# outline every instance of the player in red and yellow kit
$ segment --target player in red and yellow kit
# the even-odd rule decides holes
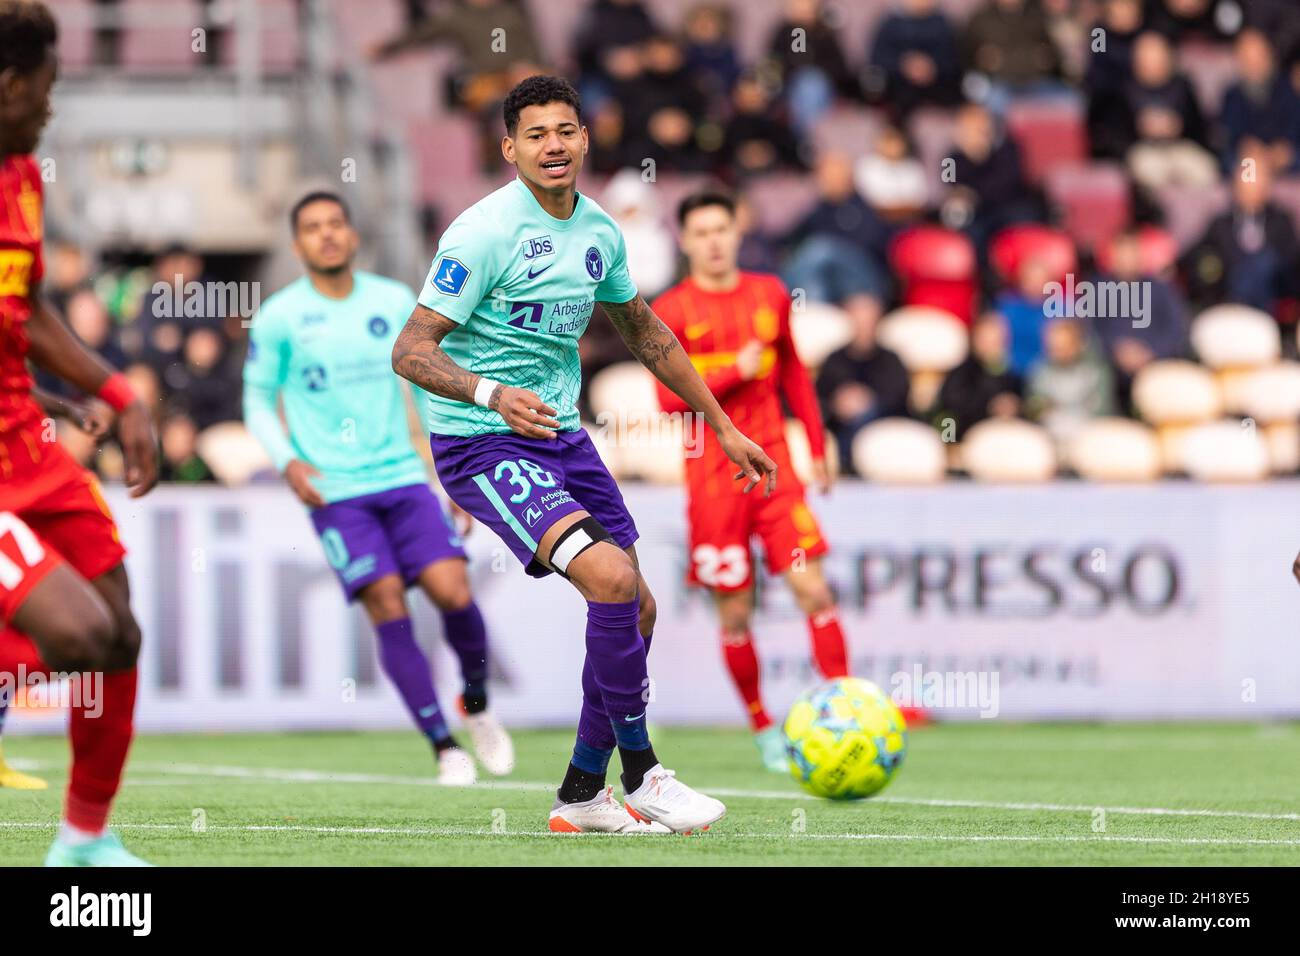
[[[70,714],[72,764],[62,824],[45,862],[49,865],[143,865],[105,828],[131,741],[140,631],[129,607],[129,588],[118,533],[94,479],[55,442],[43,411],[33,397],[28,360],[105,402],[117,412],[116,430],[127,461],[126,480],[133,497],[146,493],[157,480],[156,446],[148,411],[132,394],[124,379],[83,346],[41,301],[42,178],[39,164],[31,154],[50,115],[50,93],[57,71],[57,27],[47,7],[32,0],[0,0],[0,628],[6,628],[6,640],[0,643],[0,672],[13,675],[31,663],[30,656],[13,651],[10,630],[26,635],[49,671],[83,673],[82,696]]]
[[[660,296],[652,307],[677,336],[727,414],[777,462],[781,478],[771,498],[743,494],[733,480],[735,469],[708,431],[700,455],[686,458],[691,582],[712,589],[718,609],[726,664],[746,707],[764,763],[772,770],[788,772],[783,741],[761,701],[758,662],[752,639],[753,587],[751,539],[759,538],[769,573],[784,575],[808,621],[815,666],[827,678],[847,675],[846,648],[833,596],[819,561],[829,548],[792,467],[784,433],[783,397],[808,434],[817,486],[825,493],[831,484],[825,462],[823,424],[808,373],[799,360],[790,333],[790,299],[779,278],[740,271],[737,262],[740,238],[732,200],[724,194],[708,192],[686,198],[679,209],[681,244],[689,262],[689,277]],[[665,412],[688,412],[681,400],[660,385],[660,403]]]

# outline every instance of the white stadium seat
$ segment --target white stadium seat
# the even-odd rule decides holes
[[[1223,412],[1222,395],[1213,374],[1205,368],[1193,362],[1182,360],[1159,360],[1147,365],[1135,378],[1132,393],[1134,403],[1145,420],[1156,426],[1196,424],[1217,419]]]
[[[971,427],[961,444],[961,457],[965,470],[977,481],[1001,483],[1028,483],[1049,481],[1056,475],[1057,465],[1053,442],[1045,428],[1025,421],[989,419]]]
[[[196,436],[196,451],[218,480],[229,487],[246,484],[256,473],[273,468],[271,460],[262,446],[240,422],[229,421],[212,425]]]
[[[1157,479],[1161,471],[1161,458],[1159,442],[1151,429],[1143,424],[1124,418],[1108,417],[1093,420],[1084,425],[1069,441],[1067,455],[1070,466],[1082,477],[1097,481],[1122,482],[1147,482]]]
[[[1252,418],[1261,424],[1293,422],[1300,418],[1300,363],[1287,361],[1246,373],[1237,384],[1239,412]]]
[[[685,469],[681,422],[680,418],[663,416],[656,427],[634,430],[617,438],[614,454],[623,475],[637,478],[656,484],[681,484],[685,478]]]
[[[968,354],[968,330],[962,322],[950,313],[940,309],[924,306],[911,306],[897,309],[882,318],[877,335],[879,344],[896,353],[909,372],[947,372],[962,362]]]
[[[845,311],[831,304],[819,302],[805,302],[791,309],[791,332],[797,354],[804,365],[812,369],[818,368],[830,354],[847,345],[852,337],[852,323]]]
[[[1300,470],[1300,423],[1293,421],[1280,421],[1261,426],[1260,431],[1268,450],[1270,471],[1275,474],[1291,475]]]
[[[1280,334],[1276,322],[1266,313],[1243,305],[1227,304],[1209,308],[1196,317],[1191,326],[1191,340],[1196,353],[1206,365],[1215,370],[1253,368],[1271,364],[1280,357],[1281,347]]]
[[[812,470],[812,455],[806,431],[802,423],[796,419],[786,419],[784,430],[787,446],[796,477],[806,485],[810,485],[813,479]],[[826,431],[824,442],[825,458],[830,475],[833,480],[839,472],[838,447],[832,435]]]
[[[654,379],[651,373],[638,362],[628,361],[614,364],[602,370],[592,377],[589,384],[589,397],[593,413],[599,418],[603,413],[633,417],[653,415],[660,411]]]
[[[1190,429],[1181,441],[1182,468],[1193,479],[1211,482],[1245,482],[1261,480],[1268,476],[1270,464],[1268,448],[1265,441],[1251,424],[1235,421],[1224,421],[1200,425]]]
[[[932,484],[944,480],[947,466],[947,456],[943,442],[934,428],[914,420],[902,418],[885,418],[867,425],[855,437],[852,444],[852,456],[856,471],[868,480],[894,484]]]

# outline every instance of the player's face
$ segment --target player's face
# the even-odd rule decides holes
[[[357,250],[359,239],[339,203],[321,199],[304,207],[299,213],[294,244],[297,255],[309,271],[330,274],[342,272],[350,267]]]
[[[680,245],[688,259],[691,273],[714,276],[725,275],[736,269],[741,236],[734,215],[721,205],[711,205],[698,208],[689,213],[682,227]]]
[[[542,105],[525,107],[521,112],[515,135],[503,138],[502,151],[507,161],[515,165],[521,177],[544,190],[565,190],[573,187],[588,149],[588,134],[586,128],[580,125],[577,114],[571,106],[560,101]]]
[[[26,74],[12,69],[0,72],[0,153],[24,154],[33,152],[37,146],[42,132],[52,114],[51,95],[57,72],[57,58],[51,47],[42,66]]]

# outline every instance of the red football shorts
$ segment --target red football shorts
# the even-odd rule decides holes
[[[0,492],[0,626],[10,620],[34,588],[55,567],[65,562],[89,581],[121,564],[125,554],[112,518],[94,476],[57,445],[46,445],[40,463],[6,481]]]
[[[751,587],[753,580],[751,541],[756,536],[762,544],[767,570],[774,575],[782,573],[801,561],[827,554],[828,546],[815,517],[807,506],[803,488],[787,470],[772,497],[764,497],[762,485],[757,486],[748,494],[741,494],[739,482],[726,494],[714,497],[692,493],[688,511],[690,530],[690,558],[689,583],[721,591],[738,591]]]

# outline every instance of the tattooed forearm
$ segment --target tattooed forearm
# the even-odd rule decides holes
[[[397,374],[430,392],[447,398],[473,404],[474,392],[480,377],[456,364],[441,347],[440,343],[446,335],[457,327],[456,323],[421,305],[417,306],[395,342],[392,355],[392,367]]]
[[[674,334],[654,313],[640,295],[632,300],[623,304],[603,303],[605,311],[635,357],[654,374],[659,375],[660,366],[667,361],[673,352],[680,350],[680,344]]]

